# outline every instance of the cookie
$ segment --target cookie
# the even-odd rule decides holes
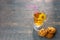
[[[56,33],[56,28],[52,27],[48,27],[47,29],[49,33]]]
[[[45,36],[47,33],[47,29],[46,31],[43,27],[42,29],[38,31],[38,35],[42,37],[46,37]]]
[[[46,36],[46,38],[50,38],[48,39],[53,38],[54,34],[50,33],[49,32]]]

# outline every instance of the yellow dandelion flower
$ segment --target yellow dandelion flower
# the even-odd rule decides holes
[[[42,20],[42,21],[46,20],[46,14],[44,13],[42,13],[40,14],[38,19]]]
[[[38,21],[34,24],[37,26],[39,26],[43,25],[43,21]]]
[[[46,14],[44,12],[40,12],[36,14],[34,14],[34,23],[36,26],[40,26],[43,25],[43,24],[46,19]]]

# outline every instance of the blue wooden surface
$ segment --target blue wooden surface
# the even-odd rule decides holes
[[[50,16],[52,17],[50,18],[54,20],[52,21],[55,28],[56,27],[57,28],[57,32],[54,38],[52,39],[48,39],[39,37],[36,32],[33,28],[33,10],[34,12],[33,8],[30,8],[29,5],[35,5],[35,3],[34,3],[30,0],[0,0],[0,40],[60,40],[60,1],[58,0],[53,0],[53,3],[45,3],[45,7],[46,13],[48,13],[54,16]],[[40,3],[36,4],[38,5],[40,11],[41,7],[40,9],[41,5]],[[51,7],[52,6],[54,7]]]

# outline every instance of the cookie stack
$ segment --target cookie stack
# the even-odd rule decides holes
[[[43,28],[38,31],[38,35],[42,37],[50,38],[54,38],[53,37],[56,32],[56,28],[52,27],[47,27],[49,28],[44,29],[46,28]]]

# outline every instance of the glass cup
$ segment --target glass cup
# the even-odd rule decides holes
[[[35,13],[33,18],[34,20],[34,28],[37,32],[38,30],[38,29],[42,28],[43,25],[46,20],[47,16],[46,18],[47,15],[43,12],[38,12],[36,13]]]

